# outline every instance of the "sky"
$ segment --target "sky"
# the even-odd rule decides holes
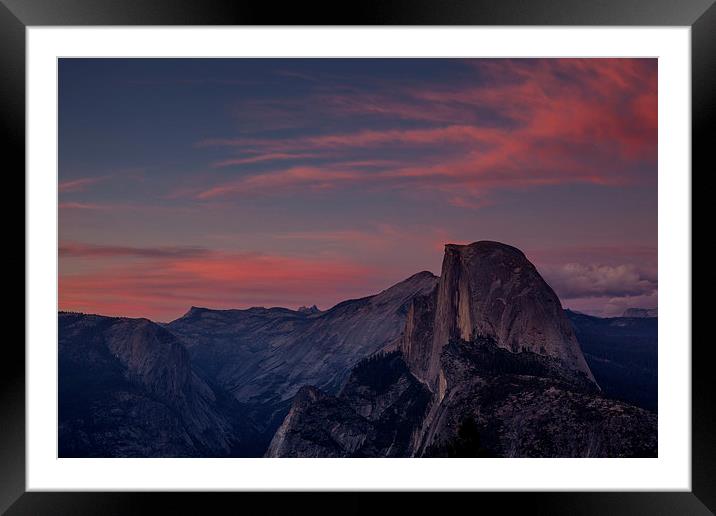
[[[657,60],[645,59],[72,59],[59,62],[59,308],[64,310],[171,321],[195,306],[221,309],[272,306],[329,308],[340,301],[376,293],[422,270],[440,274],[444,244],[494,240],[521,248],[568,308],[600,316],[620,315],[627,307],[657,308]]]

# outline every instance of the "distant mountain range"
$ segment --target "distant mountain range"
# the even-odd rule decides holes
[[[273,456],[331,457],[490,456],[656,456],[656,319],[615,318],[601,319],[563,310],[558,298],[519,249],[495,242],[479,242],[467,246],[447,245],[440,278],[422,271],[374,296],[343,302],[332,308],[217,310],[194,307],[172,323],[61,312],[59,318],[59,456]]]
[[[622,317],[631,318],[656,318],[658,315],[658,311],[656,308],[652,309],[636,308],[630,308],[623,311]]]

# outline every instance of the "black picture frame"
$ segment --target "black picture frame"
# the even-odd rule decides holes
[[[25,144],[25,30],[27,26],[100,25],[536,25],[691,26],[692,120],[692,179],[697,168],[703,173],[716,171],[711,148],[716,140],[714,121],[716,98],[716,6],[713,0],[447,0],[371,0],[350,4],[317,2],[276,4],[217,0],[0,0],[0,140],[6,144],[5,154],[7,191],[24,191]],[[215,503],[227,504],[238,512],[263,503],[263,513],[310,508],[312,512],[351,513],[365,512],[384,504],[382,493],[333,493],[319,503],[301,493],[266,494],[244,493],[55,493],[25,492],[25,355],[19,338],[5,339],[0,367],[0,510],[12,514],[130,514],[160,510],[175,513],[210,512]],[[711,342],[694,340],[692,347],[692,492],[488,493],[450,494],[450,505],[499,506],[501,512],[527,511],[539,514],[713,514],[716,510],[716,389],[709,359]],[[401,512],[426,510],[436,503],[444,510],[445,502],[414,493],[402,498]],[[7,243],[8,270],[24,270],[26,253]],[[9,227],[17,216],[17,208],[3,202]]]

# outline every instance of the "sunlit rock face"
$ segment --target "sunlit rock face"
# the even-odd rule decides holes
[[[593,377],[583,355],[572,328],[562,309],[559,299],[522,252],[513,247],[495,242],[482,241],[467,245],[446,244],[440,279],[435,293],[414,300],[408,313],[406,329],[400,346],[414,374],[429,386],[435,392],[439,392],[445,380],[439,366],[442,349],[454,338],[468,342],[478,337],[490,338],[500,347],[516,353],[528,351],[556,359],[566,368],[584,373],[593,382]]]

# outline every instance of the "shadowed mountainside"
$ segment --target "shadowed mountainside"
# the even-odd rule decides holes
[[[399,352],[394,351],[387,354],[380,354],[365,360],[354,368],[346,384],[337,396],[331,396],[312,386],[304,386],[295,397],[291,409],[283,423],[276,433],[266,453],[268,457],[402,457],[410,455],[412,431],[422,419],[430,401],[430,392],[409,371]]]
[[[199,456],[256,455],[260,448],[254,442],[256,437],[242,419],[242,406],[224,392],[211,386],[192,369],[188,353],[173,334],[149,320],[105,317],[61,312],[58,317],[59,329],[59,456],[104,457]]]
[[[357,367],[344,390],[334,398],[312,387],[304,387],[297,396],[287,418],[276,433],[267,452],[268,457],[386,457],[390,456],[417,457],[628,457],[656,456],[656,414],[601,395],[594,384],[581,375],[563,369],[555,359],[530,352],[512,353],[497,346],[492,339],[478,339],[472,342],[452,341],[441,351],[441,367],[446,373],[446,395],[440,402],[408,370],[399,352],[376,356]],[[466,442],[463,429],[471,424],[473,436]],[[432,410],[436,415],[426,420]]]
[[[596,379],[606,395],[657,412],[658,378],[658,320],[654,318],[634,318],[628,317],[598,318],[567,310],[566,313],[574,328],[588,364]]]

